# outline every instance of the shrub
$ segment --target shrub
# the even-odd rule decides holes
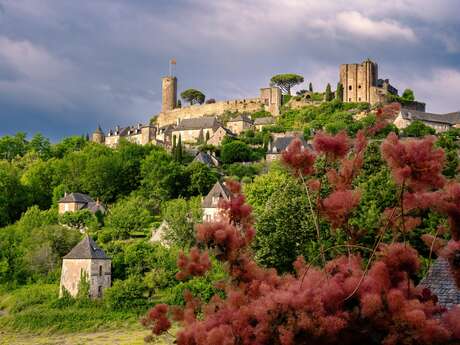
[[[251,158],[251,150],[248,145],[241,141],[236,140],[222,145],[221,154],[221,159],[223,163],[229,163],[249,161]]]
[[[148,299],[145,295],[147,287],[143,281],[136,276],[131,276],[124,280],[118,280],[114,282],[112,287],[108,288],[104,291],[104,300],[106,304],[111,310],[117,310],[142,309],[149,305]]]

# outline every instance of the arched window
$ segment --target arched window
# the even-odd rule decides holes
[[[99,276],[102,276],[102,271],[103,269],[101,264],[99,267]]]

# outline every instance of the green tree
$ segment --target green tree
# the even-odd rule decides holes
[[[206,165],[200,162],[195,161],[190,164],[186,167],[185,172],[188,176],[189,183],[187,188],[189,195],[206,195],[218,179],[218,174]]]
[[[313,92],[313,86],[311,82],[309,84],[309,92]]]
[[[20,182],[20,171],[9,162],[0,160],[0,227],[11,223],[15,221],[20,217],[21,213],[27,209],[29,203],[28,200],[28,194],[26,190]]]
[[[403,134],[404,136],[413,137],[422,137],[428,135],[432,135],[436,133],[436,132],[433,128],[426,125],[421,121],[417,120],[411,122],[407,127],[403,129]]]
[[[166,240],[171,242],[182,248],[189,247],[195,243],[195,231],[194,226],[202,221],[201,197],[195,197],[188,200],[181,198],[168,201],[163,204],[161,213],[163,218],[167,223],[169,228],[165,234]]]
[[[190,105],[197,104],[203,104],[205,100],[205,96],[201,91],[194,89],[187,89],[181,93],[181,98],[186,101],[190,103]]]
[[[26,134],[23,132],[19,132],[13,136],[6,136],[0,137],[0,159],[11,160],[17,157],[21,157],[25,155],[27,151],[28,144],[26,138]]]
[[[248,161],[251,159],[251,150],[249,146],[243,142],[238,140],[235,140],[222,145],[221,152],[220,156],[223,163],[230,163]]]
[[[179,134],[178,143],[177,142],[176,152],[176,156],[175,158],[178,163],[182,162],[183,158],[183,150],[182,143],[181,134]]]
[[[309,259],[308,252],[308,248],[316,239],[314,227],[310,213],[306,211],[308,208],[308,202],[303,187],[292,179],[288,179],[285,183],[270,196],[263,210],[257,218],[256,229],[256,242],[254,246],[256,258],[260,263],[269,267],[274,267],[281,272],[292,271],[293,269],[292,264],[299,255],[305,255]]]
[[[280,74],[272,77],[270,81],[271,81],[271,83],[279,87],[285,93],[289,95],[291,94],[291,88],[294,86],[299,84],[303,82],[304,80],[303,76],[295,74]]]
[[[153,150],[142,163],[141,168],[141,173],[142,179],[141,183],[142,187],[142,191],[145,196],[151,199],[157,198],[161,200],[165,200],[177,197],[186,193],[187,177],[181,164],[173,160],[172,156],[167,153],[163,150]]]
[[[55,186],[55,173],[53,161],[47,161],[37,160],[25,168],[20,179],[21,183],[28,191],[32,203],[37,205],[42,209],[48,209],[52,203],[53,189]]]
[[[336,95],[336,99],[341,102],[343,101],[343,95],[344,89],[343,91],[343,86],[340,82],[337,84]]]
[[[331,85],[328,83],[326,87],[325,94],[325,101],[329,102],[330,101],[333,99],[333,94],[331,90]]]
[[[122,239],[128,238],[131,232],[145,232],[153,221],[152,212],[148,206],[147,200],[139,196],[130,196],[129,198],[125,198],[117,201],[111,209],[110,209],[105,221],[106,226],[111,229],[112,235],[113,238]]]
[[[52,147],[52,152],[53,156],[60,158],[64,157],[66,154],[82,150],[88,143],[85,139],[78,136],[71,136],[73,137],[68,137],[64,139],[59,143],[53,146]]]
[[[28,145],[29,150],[39,155],[39,157],[45,160],[50,158],[51,156],[51,145],[49,139],[44,137],[41,133],[36,133],[31,140]]]
[[[415,101],[415,96],[413,90],[406,88],[408,89],[405,89],[401,97],[403,100],[408,101]]]

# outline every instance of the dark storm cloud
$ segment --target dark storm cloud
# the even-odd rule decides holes
[[[103,0],[96,1],[44,0],[0,0],[0,135],[25,130],[30,134],[39,131],[55,139],[67,135],[91,132],[99,122],[104,128],[146,121],[161,108],[160,77],[168,73],[168,59],[176,57],[180,89],[194,87],[204,90],[208,96],[218,99],[257,95],[259,87],[267,85],[272,74],[291,71],[302,74],[318,88],[323,88],[327,82],[337,83],[339,63],[358,62],[368,57],[378,61],[381,76],[390,78],[398,89],[413,88],[419,99],[427,102],[429,111],[451,111],[460,109],[458,94],[460,82],[460,8],[456,0],[431,1],[425,0],[392,0],[384,2],[371,0],[336,1],[296,0],[281,1],[265,0],[242,1],[238,0],[141,1]]]

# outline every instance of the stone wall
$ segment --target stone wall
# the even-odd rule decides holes
[[[226,101],[219,101],[215,103],[199,105],[195,105],[177,108],[167,112],[161,112],[158,116],[156,122],[160,127],[171,124],[177,124],[179,120],[190,118],[196,118],[206,116],[219,116],[226,112],[255,112],[264,109],[264,105],[259,98],[252,98],[250,99],[246,99]]]
[[[78,293],[79,285],[82,271],[86,273],[90,284],[90,298],[100,298],[103,294],[103,290],[111,286],[111,260],[83,259],[65,259],[63,260],[60,287],[60,296],[62,296],[64,287],[74,298]]]

